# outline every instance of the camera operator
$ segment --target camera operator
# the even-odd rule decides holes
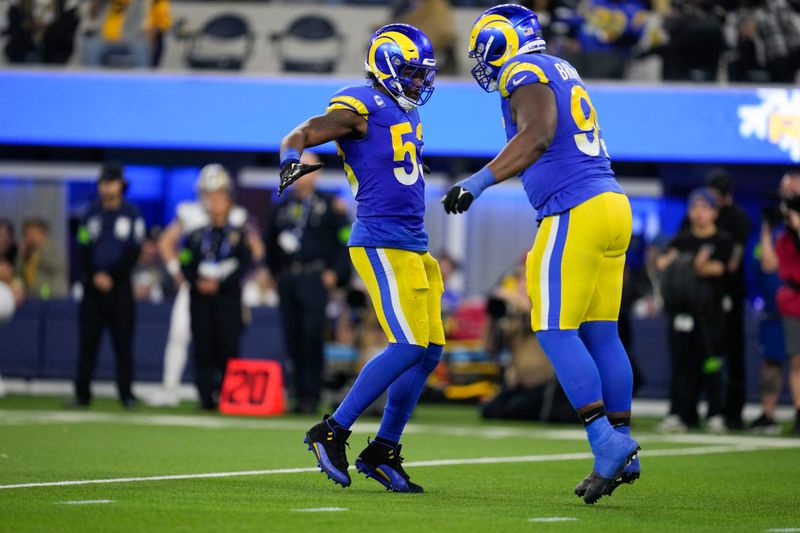
[[[781,192],[782,198],[781,209],[786,222],[786,228],[778,237],[773,248],[771,239],[766,238],[762,231],[762,252],[766,266],[778,272],[782,284],[777,290],[775,303],[783,321],[786,352],[790,359],[790,386],[796,413],[796,420],[793,434],[800,437],[800,171],[793,171],[784,175],[781,184]],[[775,394],[775,401],[780,388],[779,384]]]

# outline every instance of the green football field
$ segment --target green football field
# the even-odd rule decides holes
[[[634,431],[642,446],[643,477],[635,485],[622,487],[592,507],[573,495],[573,486],[592,468],[589,450],[580,427],[480,421],[473,406],[420,406],[405,435],[403,455],[413,480],[425,486],[425,494],[395,494],[353,472],[354,482],[347,490],[334,485],[314,468],[313,458],[302,443],[304,431],[315,419],[290,416],[272,419],[239,418],[197,414],[190,406],[167,410],[142,409],[135,413],[123,413],[110,400],[99,400],[90,411],[64,411],[57,399],[13,397],[0,400],[0,531],[414,531],[522,531],[526,530],[735,531],[800,531],[800,440],[787,437],[714,436],[699,434],[664,436],[649,431],[654,421],[643,420]],[[377,426],[377,420],[366,420],[354,428],[349,456],[351,464]]]

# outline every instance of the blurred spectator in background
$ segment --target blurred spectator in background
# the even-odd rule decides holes
[[[196,382],[200,400],[200,407],[205,410],[216,409],[228,359],[238,357],[240,337],[243,327],[241,286],[243,277],[250,265],[252,256],[248,243],[244,222],[234,226],[229,218],[234,207],[232,183],[227,173],[218,164],[205,167],[200,179],[207,220],[205,225],[189,234],[180,255],[183,275],[190,286],[190,309]]]
[[[620,79],[624,77],[626,64],[631,55],[633,47],[639,42],[649,15],[649,4],[642,0],[582,0],[572,11],[565,6],[556,10],[560,24],[565,24],[570,28],[562,55],[573,64],[584,78]]]
[[[725,48],[723,28],[726,14],[723,8],[712,0],[674,0],[668,10],[663,22],[668,38],[668,42],[657,50],[663,59],[662,80],[716,81],[722,53]]]
[[[764,303],[759,318],[759,350],[762,361],[761,366],[761,414],[750,426],[750,430],[755,433],[775,435],[780,433],[781,429],[775,418],[775,413],[783,383],[783,365],[786,360],[786,347],[782,321],[777,308],[776,297],[782,282],[778,274],[778,259],[775,249],[776,238],[783,232],[781,212],[776,207],[763,210],[759,245],[754,248],[754,253],[759,291]]]
[[[460,271],[460,265],[444,250],[437,255],[440,266],[443,281],[445,285],[445,290],[442,297],[442,316],[445,321],[456,312],[463,295],[463,277]]]
[[[635,314],[635,307],[638,302],[652,293],[652,287],[645,266],[645,240],[641,234],[633,234],[626,256],[626,262],[623,275],[623,286],[618,328],[619,335],[631,364],[633,375],[633,393],[635,397],[637,391],[644,383],[644,377],[636,358],[633,339],[634,333],[632,325],[632,320]]]
[[[16,243],[14,226],[11,220],[3,218],[0,218],[0,259],[4,259],[13,266],[15,264],[18,250],[17,243]]]
[[[776,303],[783,320],[786,350],[790,358],[790,385],[793,401],[796,411],[796,418],[793,434],[800,437],[800,171],[786,173],[781,184],[781,192],[784,197],[783,208],[787,223],[785,231],[778,237],[775,248],[778,264],[778,270],[782,283],[776,294]],[[767,244],[764,239],[761,244]]]
[[[24,286],[26,297],[36,299],[47,300],[53,298],[64,298],[67,294],[67,267],[64,256],[60,249],[49,237],[49,224],[42,219],[34,217],[27,219],[23,222],[21,247],[18,259],[18,271]]]
[[[743,260],[750,229],[750,220],[744,209],[733,201],[734,185],[728,173],[722,169],[715,169],[710,172],[707,178],[707,186],[716,197],[718,208],[718,216],[716,222],[718,229],[733,239],[733,250],[726,266],[728,274],[725,279],[728,286],[727,293],[729,297],[723,303],[726,314],[725,330],[727,335],[727,347],[725,351],[725,373],[726,377],[724,414],[726,424],[729,429],[743,429],[742,412],[746,397],[745,340],[745,305],[747,293],[747,284]]]
[[[171,277],[177,292],[172,308],[168,338],[164,353],[163,378],[162,389],[145,401],[152,406],[174,406],[179,404],[179,388],[188,358],[189,347],[192,337],[191,331],[189,294],[191,286],[185,280],[182,273],[178,253],[184,238],[202,228],[209,225],[208,194],[221,190],[233,195],[234,183],[226,169],[220,165],[212,163],[203,167],[200,171],[196,185],[197,200],[181,202],[177,205],[175,217],[164,230],[159,237],[157,245],[161,259]],[[254,262],[259,263],[263,261],[264,251],[260,235],[253,224],[248,223],[248,211],[241,206],[233,205],[228,213],[228,224],[232,227],[244,227],[246,239]]]
[[[93,0],[90,13],[91,21],[99,22],[100,30],[91,30],[86,36],[83,43],[83,64],[90,66],[110,65],[138,67],[142,68],[152,66],[154,57],[153,50],[160,43],[158,35],[167,31],[171,27],[170,0]]]
[[[88,406],[91,401],[90,384],[93,376],[103,330],[108,326],[116,358],[116,378],[120,402],[126,409],[136,408],[137,401],[132,392],[133,366],[133,343],[135,311],[131,274],[145,236],[145,225],[137,207],[125,200],[124,195],[127,186],[121,165],[110,163],[103,167],[97,185],[100,198],[91,205],[79,228],[77,237],[83,287],[83,298],[80,305],[80,340],[78,370],[75,386],[75,397],[70,405],[75,407]]]
[[[724,352],[726,334],[723,300],[726,296],[725,274],[733,252],[733,242],[728,235],[718,230],[715,222],[718,212],[716,196],[708,189],[696,189],[689,195],[688,212],[690,226],[673,239],[666,252],[657,258],[657,268],[664,273],[661,288],[670,323],[669,342],[671,357],[671,404],[669,416],[660,424],[659,429],[666,432],[683,432],[689,427],[697,427],[699,422],[697,409],[700,393],[704,387],[708,404],[708,430],[717,433],[725,432],[726,428],[722,411],[722,356]]]
[[[729,15],[728,30],[728,39],[735,52],[728,68],[731,81],[793,83],[800,65],[800,17],[797,6],[786,0],[744,0],[740,8]]]
[[[78,9],[78,2],[71,0],[18,0],[9,4],[7,15],[7,25],[4,34],[8,36],[4,50],[9,63],[29,63],[66,64],[74,51],[74,39],[79,22]]]
[[[16,274],[15,264],[17,255],[17,246],[14,233],[14,224],[9,220],[4,218],[0,218],[0,282],[5,283],[11,290],[14,296],[15,303],[17,308],[22,303],[24,296],[24,288],[21,280]]]
[[[436,59],[440,74],[453,75],[457,74],[457,55],[454,47],[457,35],[454,26],[452,10],[449,0],[392,0],[392,11],[389,22],[405,23],[416,27],[423,31],[428,37],[436,54]]]
[[[153,228],[147,235],[143,243],[138,261],[133,270],[133,280],[134,296],[136,300],[152,303],[161,303],[173,296],[175,289],[173,281],[164,264],[160,259],[157,246],[158,234],[157,228]]]
[[[323,366],[323,346],[326,312],[330,291],[348,282],[351,271],[346,244],[349,236],[350,223],[345,205],[341,200],[316,190],[316,182],[321,172],[317,171],[304,176],[296,182],[285,197],[274,206],[265,240],[267,264],[273,277],[277,280],[285,342],[291,359],[294,386],[295,412],[316,415],[321,394]],[[304,151],[301,158],[302,164],[315,164],[320,160],[313,152]]]

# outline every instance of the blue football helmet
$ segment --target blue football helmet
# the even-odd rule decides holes
[[[400,106],[407,111],[417,106],[424,105],[430,98],[434,90],[433,85],[437,68],[432,46],[427,36],[420,30],[410,25],[397,23],[383,26],[373,34],[364,67],[397,101]]]
[[[481,87],[488,92],[497,91],[497,78],[502,67],[509,59],[518,54],[544,50],[546,45],[538,19],[534,12],[522,6],[511,4],[504,4],[486,10],[475,22],[470,32],[469,57],[474,58],[477,62],[471,73]]]

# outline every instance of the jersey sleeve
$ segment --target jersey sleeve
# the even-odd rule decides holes
[[[508,98],[517,88],[522,86],[536,83],[549,84],[550,80],[546,71],[550,67],[543,61],[539,61],[537,57],[533,54],[527,54],[531,57],[520,57],[512,59],[505,65],[500,73],[498,84],[501,94],[504,98]]]
[[[371,111],[374,111],[375,104],[364,87],[352,86],[341,89],[333,95],[326,110],[327,111],[338,109],[343,109],[355,112],[367,120]]]

